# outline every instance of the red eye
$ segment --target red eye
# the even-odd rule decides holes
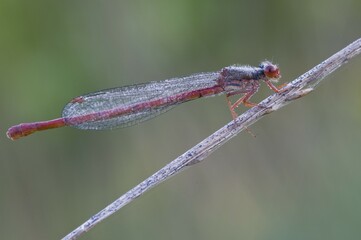
[[[280,78],[280,72],[279,68],[275,65],[271,64],[264,66],[264,75],[265,73],[266,77],[271,78]]]

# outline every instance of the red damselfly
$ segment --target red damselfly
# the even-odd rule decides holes
[[[7,136],[13,140],[26,136],[34,132],[44,130],[66,126],[70,126],[82,129],[92,129],[99,130],[130,126],[152,118],[171,109],[178,104],[204,97],[226,94],[227,102],[233,118],[236,118],[235,108],[241,104],[250,107],[257,105],[249,101],[252,96],[257,92],[260,86],[260,80],[262,80],[275,92],[279,92],[278,88],[272,84],[272,81],[277,81],[281,76],[278,66],[268,61],[264,61],[258,67],[244,66],[237,66],[237,65],[226,67],[217,72],[199,73],[190,76],[146,83],[104,90],[77,97],[72,100],[65,106],[61,118],[45,121],[28,123],[24,123],[11,127],[7,132]],[[244,94],[241,98],[232,104],[228,97],[239,94]]]

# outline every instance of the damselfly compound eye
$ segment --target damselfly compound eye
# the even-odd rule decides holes
[[[277,65],[270,63],[272,62],[267,61],[266,62],[262,62],[260,65],[260,68],[262,68],[266,77],[269,78],[273,79],[277,79],[281,77],[280,72],[280,71]]]

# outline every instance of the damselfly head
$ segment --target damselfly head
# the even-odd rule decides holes
[[[277,65],[274,64],[268,61],[263,61],[259,66],[263,71],[266,77],[270,79],[272,81],[277,81],[281,76],[280,71]]]

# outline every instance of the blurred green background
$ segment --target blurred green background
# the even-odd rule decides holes
[[[59,117],[63,106],[73,97],[101,89],[187,75],[198,72],[215,71],[234,63],[256,65],[265,58],[280,64],[284,83],[290,81],[361,36],[361,4],[360,0],[328,1],[189,1],[142,0],[132,1],[99,1],[0,0],[0,128],[0,231],[1,239],[59,239],[135,185],[231,120],[224,96],[187,103],[153,120],[131,128],[109,131],[84,131],[66,128],[42,132],[14,142],[6,138],[5,133],[8,127],[17,123],[44,120]],[[251,128],[256,138],[244,132],[214,153],[203,163],[180,174],[147,193],[84,235],[81,239],[344,239],[359,239],[361,232],[361,126],[361,58],[359,57],[332,75],[312,94],[261,120]],[[272,92],[264,85],[252,101],[258,102]]]

